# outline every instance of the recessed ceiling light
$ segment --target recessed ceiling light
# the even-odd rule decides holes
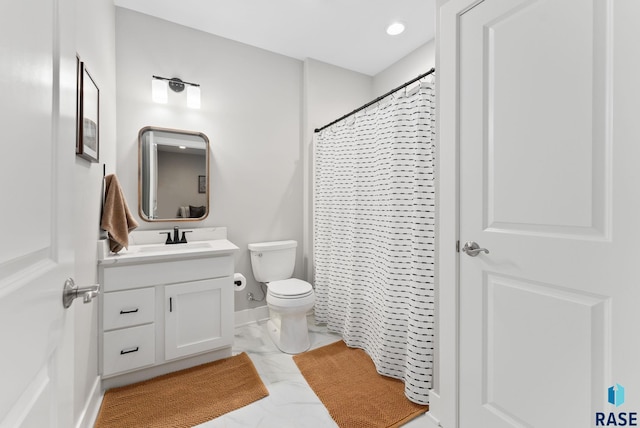
[[[405,29],[405,25],[403,23],[399,22],[395,22],[388,26],[386,32],[390,35],[398,35],[402,33]]]
[[[181,145],[180,144],[179,149],[184,149],[182,150],[186,149],[186,146],[182,145]]]

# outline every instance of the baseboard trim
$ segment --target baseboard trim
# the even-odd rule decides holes
[[[235,312],[235,328],[240,327],[246,325],[268,320],[269,318],[269,313],[267,305],[254,308],[238,311]]]
[[[101,380],[98,375],[95,379],[88,398],[75,426],[77,428],[91,428],[94,426],[101,404],[103,396],[101,389]]]
[[[439,421],[435,418],[433,416],[429,411],[425,415],[424,421],[426,422],[425,427],[428,428],[441,428]]]
[[[439,416],[441,409],[441,396],[433,389],[429,391],[429,410],[426,414],[427,428],[436,428],[441,427]]]

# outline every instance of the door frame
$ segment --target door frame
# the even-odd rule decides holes
[[[459,381],[460,377],[459,354],[459,253],[457,247],[459,239],[459,184],[460,178],[459,157],[459,19],[461,15],[485,0],[437,0],[436,23],[436,99],[437,148],[436,165],[437,170],[436,189],[436,248],[436,280],[438,285],[436,293],[436,344],[434,388],[430,392],[430,411],[431,419],[446,428],[457,428],[459,423]]]

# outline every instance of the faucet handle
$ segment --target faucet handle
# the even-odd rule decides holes
[[[182,231],[182,237],[180,241],[180,243],[187,243],[187,240],[185,235],[186,233],[190,233],[193,231]]]
[[[166,233],[167,234],[167,238],[165,242],[165,244],[172,244],[174,243],[172,239],[171,238],[171,232],[159,232],[161,235]]]

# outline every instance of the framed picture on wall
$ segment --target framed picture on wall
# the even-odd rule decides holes
[[[98,87],[86,68],[84,63],[77,58],[77,67],[78,71],[77,84],[77,113],[76,154],[79,156],[92,162],[98,162],[99,158],[99,91]]]
[[[199,175],[198,178],[198,193],[206,193],[206,176],[204,175]]]

